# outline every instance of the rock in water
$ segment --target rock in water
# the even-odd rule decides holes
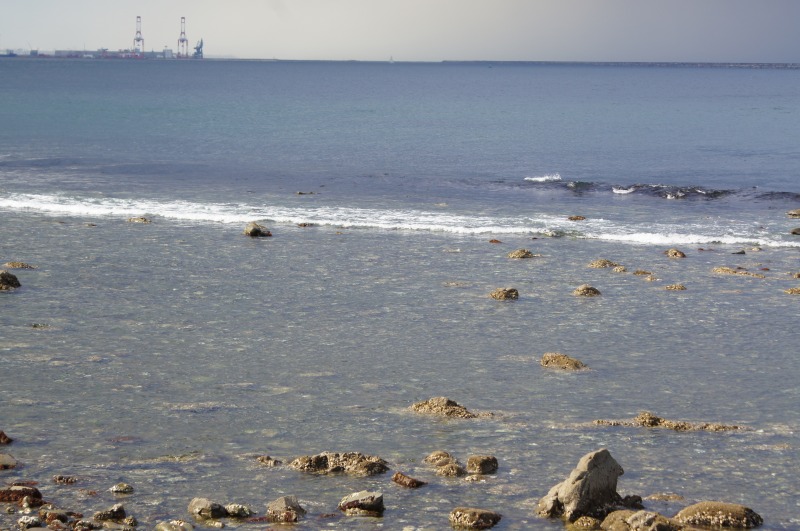
[[[601,292],[597,289],[593,287],[588,284],[583,284],[574,290],[572,293],[575,296],[589,297],[600,296]]]
[[[518,249],[511,252],[507,255],[508,258],[519,259],[532,258],[533,254],[530,250],[526,249]]]
[[[466,471],[472,474],[494,474],[498,469],[498,462],[496,457],[487,455],[476,455],[468,457]]]
[[[787,216],[790,218],[800,218],[800,209],[796,209],[787,212]]]
[[[422,481],[406,475],[400,472],[396,472],[392,477],[392,481],[402,486],[409,488],[418,488],[427,484],[426,482]]]
[[[411,406],[411,410],[421,413],[432,414],[446,417],[470,419],[478,416],[469,411],[463,406],[445,397],[434,397],[424,401],[416,403]]]
[[[477,508],[457,507],[450,512],[449,519],[453,527],[465,529],[489,529],[498,523],[502,518],[500,514],[492,511]]]
[[[361,491],[349,495],[343,498],[338,505],[339,510],[350,516],[382,516],[385,509],[383,501],[383,494],[379,492]]]
[[[313,456],[300,456],[289,463],[290,467],[302,471],[322,474],[335,473],[344,473],[356,476],[370,476],[384,473],[389,470],[388,462],[377,456],[367,455],[356,452],[335,453],[331,452],[324,452]]]
[[[586,365],[580,361],[564,354],[563,353],[552,353],[545,353],[542,357],[540,363],[543,367],[552,368],[556,368],[564,370],[573,370],[571,371],[586,369]]]
[[[513,288],[498,288],[490,293],[490,297],[497,300],[517,300],[519,297],[519,293],[517,289]]]
[[[0,444],[7,445],[5,444],[9,444],[14,441],[13,440],[13,439],[7,436],[4,431],[0,430]]]
[[[672,248],[665,251],[664,250],[664,254],[671,258],[684,258],[687,256],[683,252],[677,249],[673,248]]]
[[[731,528],[750,528],[760,526],[763,522],[763,518],[748,507],[737,504],[705,501],[687,507],[681,510],[674,518],[684,524]]]
[[[625,472],[606,448],[584,455],[567,479],[551,488],[547,495],[539,500],[536,511],[539,515],[547,517],[558,517],[562,516],[571,522],[582,516],[603,517],[623,500],[616,490],[618,477]]]
[[[301,507],[295,495],[284,496],[268,503],[267,508],[267,516],[270,521],[275,522],[297,522],[306,514],[306,510]]]
[[[251,222],[247,224],[244,230],[244,234],[251,237],[268,237],[272,236],[271,232],[265,227],[255,222]]]
[[[225,509],[221,504],[213,502],[206,498],[202,498],[198,497],[191,500],[187,511],[194,516],[200,518],[205,519],[222,518],[228,515]]]
[[[21,287],[21,285],[17,277],[13,274],[7,271],[0,271],[0,290],[8,290]]]

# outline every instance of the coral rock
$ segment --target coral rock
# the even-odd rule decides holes
[[[459,507],[452,510],[449,516],[449,520],[452,526],[457,528],[474,529],[489,529],[498,523],[502,517],[499,513],[483,509],[462,507]]]

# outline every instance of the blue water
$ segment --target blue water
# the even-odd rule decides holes
[[[124,480],[138,488],[125,507],[146,525],[184,515],[189,499],[201,495],[250,504],[256,509],[282,494],[297,494],[312,516],[300,527],[440,529],[455,505],[487,506],[505,515],[498,529],[563,528],[533,516],[534,503],[587,452],[607,446],[626,471],[619,484],[622,494],[679,493],[686,501],[649,506],[668,514],[693,501],[712,499],[747,504],[765,517],[765,529],[797,529],[800,499],[793,470],[798,457],[797,297],[783,291],[800,283],[800,242],[785,211],[800,207],[800,68],[748,66],[445,63],[441,64],[211,61],[109,61],[0,59],[0,262],[27,261],[38,269],[14,271],[24,286],[0,295],[0,428],[18,440],[7,450],[25,464],[0,479],[47,481],[51,474],[77,474],[82,480],[73,489],[42,484],[47,497],[88,514],[115,502],[107,487]],[[251,457],[265,452],[285,460],[326,450],[380,454],[396,468],[430,481],[427,491],[408,493],[380,478],[309,478],[287,468],[261,469]],[[498,474],[478,483],[437,478],[420,460],[436,448],[457,454],[494,453],[502,465]],[[745,425],[748,432],[679,434],[655,430],[592,427],[591,420],[632,418],[643,408],[672,419]],[[383,521],[318,520],[349,492],[365,488],[384,490],[388,509]],[[442,394],[497,418],[469,423],[421,419],[405,410],[413,402]],[[546,351],[563,351],[586,362],[593,371],[576,375],[546,372],[537,362]],[[240,232],[253,219],[271,227],[273,239],[249,241]],[[501,304],[486,296],[496,286],[517,286],[521,300]],[[598,257],[626,264],[627,274],[587,268]],[[575,299],[571,290],[589,282],[604,292],[598,300]],[[713,275],[717,266],[740,267],[766,278]],[[505,254],[523,246],[542,256],[513,262]],[[686,251],[686,260],[668,260],[662,252],[673,246]],[[631,274],[636,268],[653,271],[653,283]],[[152,224],[126,223],[132,216],[147,216]],[[687,291],[665,291],[665,285],[681,282]],[[99,490],[97,497],[81,496],[80,488]],[[2,513],[0,529],[17,521]]]

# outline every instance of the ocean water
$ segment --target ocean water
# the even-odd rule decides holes
[[[800,69],[789,65],[619,65],[447,63],[438,64],[221,61],[93,61],[0,59],[0,262],[25,261],[37,269],[14,270],[23,287],[0,295],[0,428],[17,440],[4,451],[21,461],[17,469],[0,472],[0,483],[35,479],[48,501],[89,514],[120,501],[145,526],[184,516],[193,496],[248,504],[263,514],[266,502],[293,493],[310,512],[300,529],[442,529],[452,508],[469,504],[503,513],[498,529],[562,529],[564,524],[535,517],[535,502],[568,474],[582,455],[605,446],[626,470],[617,487],[621,494],[679,493],[683,501],[645,501],[646,507],[669,515],[697,500],[742,502],[763,516],[767,530],[800,528],[800,490],[796,484],[800,395],[796,345],[800,298],[783,291],[800,285],[800,240],[786,211],[800,207]],[[430,484],[418,491],[405,491],[384,477],[320,477],[259,465],[254,456],[267,454],[283,460],[329,450],[371,453]],[[442,448],[465,462],[469,455],[493,454],[500,471],[477,482],[437,477],[421,459]],[[630,419],[644,409],[669,419],[742,425],[747,430],[717,433],[595,426],[595,419]],[[330,517],[341,497],[364,488],[383,491],[387,508],[383,519]],[[408,405],[440,395],[495,416],[474,421],[439,420],[410,413]],[[557,350],[584,361],[592,370],[578,373],[549,372],[538,364],[542,354]],[[240,233],[249,220],[268,225],[274,237],[251,240]],[[487,293],[504,285],[519,289],[518,301],[496,302]],[[570,292],[584,282],[601,289],[601,298],[576,298]],[[105,489],[122,480],[135,486],[135,494],[120,499]],[[626,273],[587,267],[598,257],[624,264]],[[722,265],[765,276],[717,275],[711,269]],[[510,261],[506,253],[524,247],[540,256]],[[75,486],[49,483],[55,473],[79,477]],[[19,515],[0,514],[0,529],[11,529]],[[663,252],[676,246],[688,256],[670,260]],[[653,282],[631,273],[636,269],[652,271]],[[226,520],[227,527],[259,526]],[[128,223],[139,215],[153,223]],[[665,290],[679,282],[686,291]]]

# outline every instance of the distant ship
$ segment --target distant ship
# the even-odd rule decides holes
[[[4,53],[0,53],[0,57],[17,57],[17,54],[14,52],[10,50],[8,50]]]

